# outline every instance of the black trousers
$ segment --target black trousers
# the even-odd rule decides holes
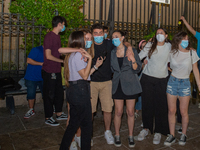
[[[62,84],[62,80],[61,73],[48,73],[43,70],[42,69],[43,86],[43,100],[44,104],[45,118],[49,118],[53,116],[53,104],[55,107],[55,112],[62,112],[62,110],[64,99],[64,92]]]
[[[163,134],[164,135],[170,134],[169,133],[168,114],[168,108],[166,92],[167,84],[167,78],[157,78],[151,77],[147,75],[143,74],[141,79],[141,83],[143,91],[141,97],[142,95],[142,119],[144,127],[145,128],[149,129],[151,132],[152,133],[154,132]],[[155,129],[154,126],[154,118],[155,120]]]
[[[72,141],[73,138],[76,132],[79,127],[81,128],[81,150],[90,150],[91,146],[92,123],[92,114],[90,96],[90,85],[88,81],[82,80],[77,80],[79,81],[74,81],[72,82],[67,90],[67,94],[68,100],[70,107],[70,118],[69,123],[63,137],[62,142],[60,148],[60,150],[68,150]]]

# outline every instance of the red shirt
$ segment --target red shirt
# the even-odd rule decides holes
[[[61,63],[49,60],[46,57],[45,50],[48,49],[52,50],[51,51],[51,55],[52,55],[57,58],[60,58],[60,54],[61,55],[58,51],[58,50],[61,46],[61,44],[60,35],[56,35],[55,33],[51,31],[52,32],[50,32],[45,35],[44,42],[44,61],[42,69],[47,72],[50,73],[60,73],[61,71]]]

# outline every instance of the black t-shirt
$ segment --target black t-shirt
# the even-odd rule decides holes
[[[111,56],[111,52],[114,48],[114,45],[112,44],[112,40],[104,40],[102,44],[100,45],[98,45],[94,44],[95,55],[92,62],[92,68],[96,63],[97,58],[101,56],[105,56],[106,54],[106,58],[103,63],[98,69],[98,70],[93,73],[91,77],[91,80],[95,82],[101,82],[108,81],[112,79],[112,74],[110,62]]]

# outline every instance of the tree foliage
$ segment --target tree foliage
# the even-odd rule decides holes
[[[40,39],[40,34],[34,34],[34,36],[31,34],[27,34],[26,42],[26,46],[27,52],[28,53],[32,47],[39,46],[40,41],[41,39],[41,43],[43,43],[44,35],[45,37],[46,33],[52,30],[52,18],[56,15],[56,11],[61,16],[65,17],[67,21],[67,27],[65,31],[65,32],[60,34],[61,36],[62,46],[66,46],[68,39],[69,36],[72,30],[74,30],[80,27],[80,26],[84,26],[89,24],[89,22],[85,22],[83,13],[81,13],[80,9],[83,5],[83,1],[81,0],[16,0],[11,2],[11,4],[9,9],[11,13],[14,13],[21,14],[20,20],[23,20],[19,23],[27,22],[25,21],[31,21],[34,17],[34,26],[43,26],[42,31],[38,28],[36,27],[32,27],[30,23],[30,26],[25,30],[28,30],[27,33],[41,33],[41,37]],[[24,41],[25,43],[25,39],[24,37]]]

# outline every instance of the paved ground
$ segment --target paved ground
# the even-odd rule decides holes
[[[38,103],[35,108],[36,114],[28,119],[22,118],[28,109],[27,106],[20,106],[16,107],[16,111],[15,115],[10,115],[9,111],[5,108],[0,108],[0,150],[58,150],[64,131],[65,131],[66,121],[60,121],[61,125],[57,127],[52,127],[44,124],[44,120],[43,103]],[[186,145],[184,147],[180,146],[176,143],[170,147],[164,147],[163,143],[166,137],[162,135],[161,144],[157,145],[153,145],[152,140],[154,135],[149,135],[144,141],[140,142],[136,141],[136,145],[134,149],[139,150],[151,150],[155,149],[170,150],[193,150],[200,150],[200,110],[198,107],[198,103],[195,104],[191,102],[189,108],[189,115],[190,121],[188,130],[187,135],[188,137]],[[107,145],[107,144],[104,138],[104,128],[102,114],[99,110],[97,114],[94,121],[94,145],[91,150],[129,150],[127,137],[128,133],[126,115],[123,115],[122,124],[120,134],[121,134],[122,146],[119,148],[117,148],[113,145]],[[142,122],[140,117],[135,121],[135,126],[134,135],[137,135],[141,129],[140,125]],[[114,127],[113,122],[111,129],[114,134]],[[176,131],[176,136],[179,140],[179,135]],[[67,112],[66,107],[63,111]]]

